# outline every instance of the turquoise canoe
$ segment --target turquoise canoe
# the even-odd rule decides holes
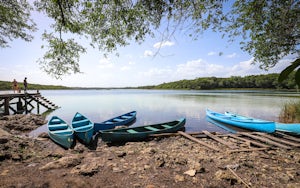
[[[271,133],[275,131],[275,122],[258,119],[250,117],[242,116],[235,114],[227,112],[223,114],[221,113],[215,112],[208,109],[206,111],[206,115],[210,118],[217,121],[224,123],[241,128],[250,130],[254,131]]]
[[[132,141],[142,141],[148,138],[150,134],[169,133],[176,132],[184,129],[184,127],[186,119],[185,118],[181,118],[181,119],[173,121],[163,123],[148,125],[135,127],[131,127],[116,129],[112,129],[108,130],[100,131],[100,136],[102,140],[106,142],[115,143],[117,142],[122,143]]]
[[[296,134],[300,134],[300,123],[281,123],[275,122],[276,130],[276,131],[280,131],[288,133]]]
[[[290,133],[295,134],[300,134],[300,123],[284,123],[274,122],[275,124],[275,130],[278,131]],[[225,112],[226,115],[235,115],[236,117],[243,118],[247,118],[249,119],[250,117],[240,115],[228,112]]]
[[[89,144],[91,141],[93,136],[94,130],[94,123],[93,123],[87,118],[78,112],[77,112],[73,118],[72,123],[72,127],[74,131],[77,138],[85,144]]]
[[[74,132],[72,128],[63,120],[60,118],[56,116],[53,116],[49,121],[47,126],[48,128],[48,134],[52,140],[61,146],[67,149],[68,149],[73,146],[74,140]]]
[[[132,111],[127,113],[126,113],[122,115],[112,118],[101,123],[94,123],[94,132],[99,132],[97,131],[103,130],[114,129],[116,126],[127,125],[130,123],[132,123],[136,118],[137,111]]]

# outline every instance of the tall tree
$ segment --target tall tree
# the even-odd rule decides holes
[[[13,39],[20,38],[26,41],[30,41],[34,38],[33,37],[30,33],[36,31],[36,26],[34,22],[30,18],[30,12],[32,8],[29,3],[25,0],[9,0],[11,1],[4,0],[0,0],[0,47],[5,48],[5,47],[9,47],[9,42],[13,40]]]
[[[36,0],[34,4],[38,11],[42,12],[54,20],[51,31],[48,31],[43,34],[43,38],[48,42],[48,50],[43,58],[39,60],[44,70],[58,78],[65,74],[80,72],[78,61],[81,53],[86,52],[86,47],[84,47],[77,41],[69,37],[70,33],[86,37],[90,42],[91,46],[107,52],[115,51],[120,46],[127,46],[131,40],[139,43],[144,41],[145,37],[149,35],[153,36],[153,31],[161,26],[163,21],[166,30],[171,33],[181,28],[189,28],[190,36],[196,39],[205,30],[210,29],[221,32],[228,36],[230,40],[234,40],[238,37],[242,36],[244,41],[240,41],[241,48],[254,56],[255,62],[260,64],[261,68],[268,69],[276,65],[280,59],[290,54],[294,54],[296,58],[281,74],[280,80],[286,78],[293,70],[297,69],[295,76],[297,82],[300,86],[300,0],[274,0],[270,1],[264,0],[251,0],[229,1],[212,0],[208,1],[192,0],[77,0]],[[25,10],[20,5],[24,4],[26,0],[13,0],[19,6],[13,6],[17,9]],[[0,18],[7,16],[9,12],[5,11],[0,11]],[[0,0],[0,8],[7,4],[5,0]],[[1,37],[8,37],[10,33],[1,32]],[[6,19],[1,19],[1,28],[6,23]],[[25,24],[19,30],[28,28]]]

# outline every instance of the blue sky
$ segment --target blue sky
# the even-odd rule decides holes
[[[240,49],[239,40],[230,44],[226,39],[221,39],[221,34],[207,31],[200,35],[198,40],[192,40],[184,31],[177,31],[174,35],[167,40],[163,40],[158,34],[156,38],[148,38],[141,44],[137,44],[133,42],[129,46],[123,47],[118,49],[119,57],[112,53],[105,59],[103,53],[90,47],[87,49],[87,53],[81,55],[80,62],[80,68],[83,73],[64,76],[60,81],[48,75],[40,69],[40,65],[36,61],[40,58],[42,58],[44,53],[40,46],[46,43],[41,40],[41,34],[48,26],[50,22],[45,16],[35,13],[32,17],[38,25],[38,31],[34,33],[35,39],[31,42],[26,42],[19,39],[10,42],[10,48],[0,48],[0,80],[9,81],[15,79],[21,83],[26,76],[29,83],[52,85],[57,85],[87,87],[118,87],[137,86],[156,85],[161,83],[175,81],[185,79],[194,79],[200,77],[208,77],[212,76],[219,77],[242,76],[279,72],[291,62],[292,57],[287,57],[267,72],[258,68],[260,64],[252,65],[253,57]],[[221,51],[223,55],[218,55]]]

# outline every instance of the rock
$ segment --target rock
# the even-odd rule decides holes
[[[45,118],[44,117],[40,115],[30,114],[25,115],[23,114],[19,114],[15,115],[12,115],[1,118],[2,122],[0,123],[4,126],[2,127],[9,130],[9,132],[13,130],[18,131],[28,131],[33,130],[40,126],[40,125],[44,125],[46,122]]]
[[[289,188],[299,188],[300,187],[300,183],[289,183],[289,185],[288,183],[286,187]]]
[[[83,158],[76,156],[66,156],[68,157],[64,157],[55,161],[51,162],[40,168],[40,170],[48,170],[52,169],[65,168],[72,167],[76,166],[81,163],[81,159]]]
[[[237,170],[239,168],[239,164],[235,164],[231,165],[226,165],[226,168],[231,168],[229,169]]]
[[[163,167],[165,163],[165,162],[164,158],[160,157],[159,157],[155,159],[155,166],[159,167]]]
[[[19,154],[15,153],[13,153],[11,157],[12,160],[16,161],[20,161],[22,158]]]
[[[77,170],[72,170],[71,173],[75,173],[73,172],[86,176],[92,176],[98,172],[99,171],[98,168],[97,164],[96,166],[88,164],[85,164],[81,165],[79,169],[74,168]]]
[[[147,185],[146,188],[156,188],[156,186],[152,185]]]
[[[185,180],[184,176],[178,175],[176,175],[174,179],[175,179],[175,182],[183,182]]]
[[[0,138],[6,137],[7,136],[11,136],[11,134],[1,128],[0,129]]]
[[[4,144],[7,143],[9,140],[8,138],[2,137],[0,138],[0,144]],[[0,133],[1,134],[1,133]],[[1,135],[0,136],[1,136]]]
[[[196,172],[196,170],[193,169],[189,170],[183,173],[186,174],[192,177],[195,176]]]
[[[156,153],[156,150],[150,147],[148,148],[147,148],[141,152],[147,154],[152,155]]]
[[[122,151],[117,151],[115,152],[118,157],[122,157],[126,156],[126,152]]]
[[[144,165],[144,169],[147,170],[145,169],[150,169],[152,167],[149,165]]]
[[[12,155],[8,153],[0,153],[0,161],[3,161],[7,159],[11,159],[12,157]]]
[[[236,177],[231,173],[227,171],[219,170],[215,173],[215,177],[220,180],[224,179],[232,182],[232,183],[236,182],[235,183],[238,181]]]

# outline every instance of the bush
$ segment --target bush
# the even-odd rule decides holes
[[[290,102],[284,105],[284,106],[281,112],[279,117],[279,121],[285,123],[299,123],[300,121],[300,101],[296,102]]]

